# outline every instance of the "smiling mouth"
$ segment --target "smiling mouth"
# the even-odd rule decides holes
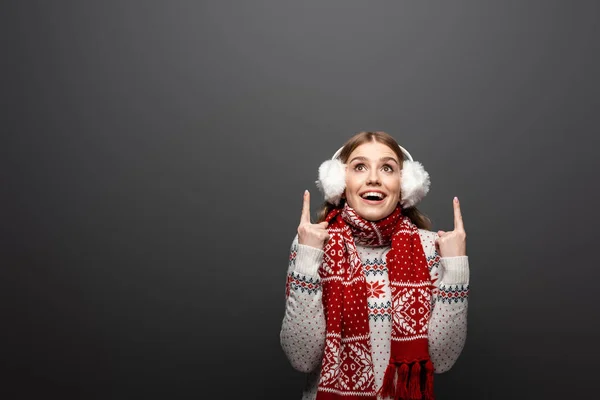
[[[361,195],[362,199],[375,202],[383,201],[386,196],[385,194],[378,192],[366,192]]]

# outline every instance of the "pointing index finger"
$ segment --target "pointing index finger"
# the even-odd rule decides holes
[[[454,226],[455,230],[464,230],[464,226],[460,206],[459,200],[456,196],[453,201],[454,215]]]
[[[308,190],[305,190],[303,200],[303,204],[301,218],[301,222],[310,223],[310,194]]]

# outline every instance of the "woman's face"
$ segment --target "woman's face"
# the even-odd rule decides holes
[[[397,205],[400,199],[400,162],[396,154],[387,145],[377,142],[368,142],[357,147],[350,155],[346,164],[346,185],[345,194],[348,205],[354,209],[360,217],[370,221],[377,221],[390,215]]]

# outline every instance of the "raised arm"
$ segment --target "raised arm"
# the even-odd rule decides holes
[[[326,224],[310,224],[309,204],[310,198],[307,191],[304,196],[304,202],[301,220],[298,232],[291,245],[286,284],[286,296],[285,311],[280,334],[280,339],[283,350],[293,367],[302,372],[311,372],[320,365],[324,349],[326,325],[322,302],[322,292],[321,283],[318,271],[323,259],[323,250],[317,247],[320,241],[327,240]]]
[[[467,320],[469,285],[469,265],[467,256],[461,256],[445,258],[440,258],[436,250],[433,256],[431,267],[432,277],[435,287],[433,295],[433,308],[429,324],[429,350],[436,374],[448,371],[455,364],[465,345],[467,334]]]
[[[429,261],[431,276],[435,286],[432,302],[433,308],[429,325],[429,350],[436,373],[442,373],[448,371],[456,362],[464,347],[467,335],[467,320],[469,285],[469,264],[466,252],[466,235],[459,203],[457,197],[453,200],[454,216],[454,230],[449,232],[440,231],[428,237],[433,239],[434,245],[429,247],[430,254]]]

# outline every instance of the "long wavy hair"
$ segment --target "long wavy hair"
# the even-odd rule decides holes
[[[353,151],[359,146],[365,143],[372,142],[378,142],[387,146],[396,154],[401,165],[405,159],[404,155],[395,139],[384,131],[365,131],[356,134],[347,141],[344,145],[339,156],[340,161],[345,164]],[[403,208],[403,214],[407,216],[417,227],[422,229],[431,230],[431,222],[429,218],[415,207]],[[320,210],[318,214],[318,222],[324,221],[329,212],[336,208],[342,208],[347,200],[343,197],[338,206],[325,202]]]

